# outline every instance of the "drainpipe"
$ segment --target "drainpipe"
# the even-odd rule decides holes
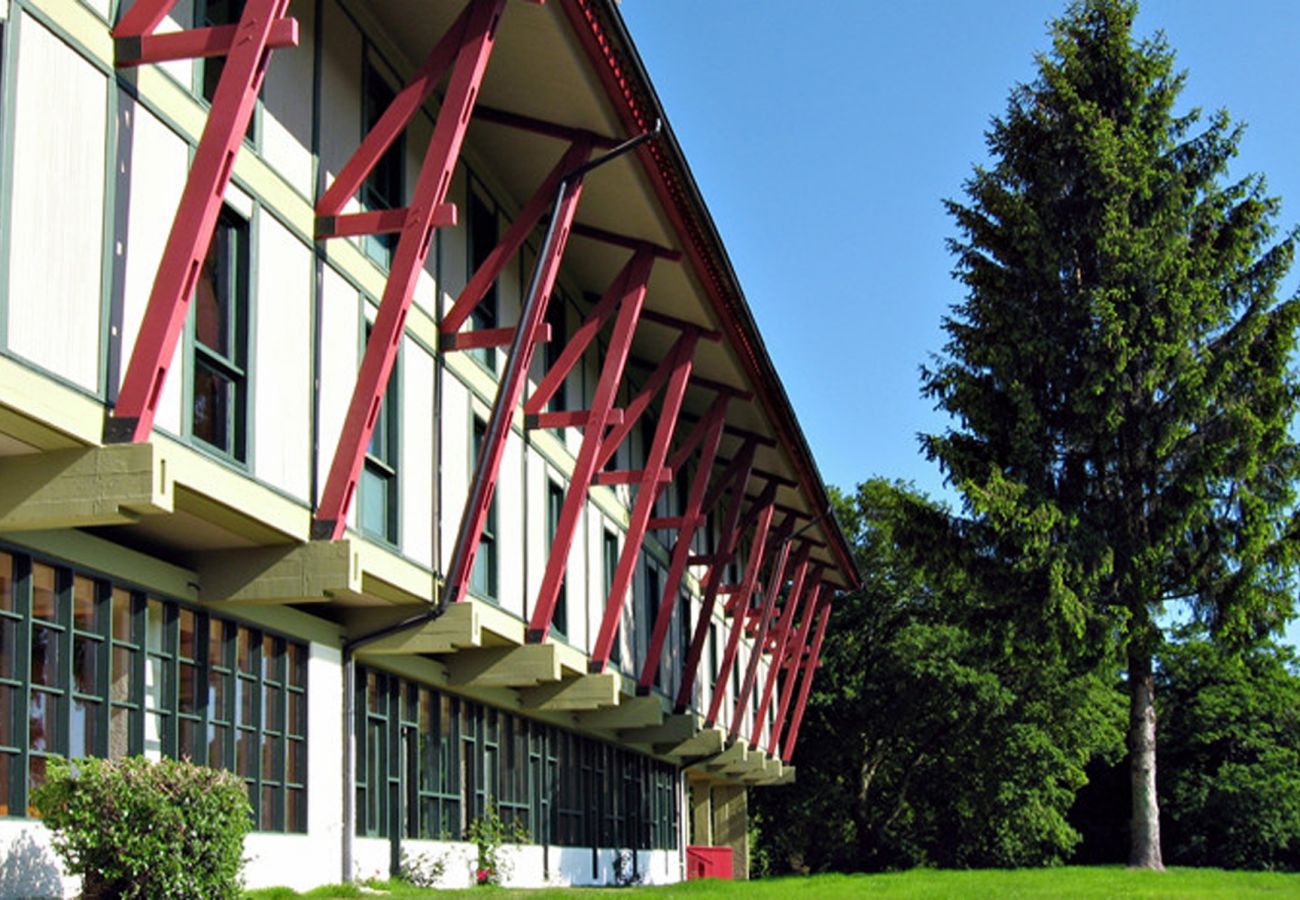
[[[497,444],[506,439],[509,430],[500,428],[502,417],[514,415],[501,401],[502,388],[522,375],[522,350],[524,340],[531,339],[523,327],[517,327],[511,342],[507,364],[500,381],[487,431],[487,442],[479,453],[454,546],[450,567],[435,605],[429,609],[397,622],[347,640],[341,649],[344,672],[344,829],[342,840],[343,882],[350,883],[354,876],[354,844],[357,812],[355,808],[356,761],[355,654],[361,648],[384,638],[431,622],[442,616],[453,601],[445,585],[462,585],[470,556],[469,512],[481,502],[492,488],[487,462],[494,454]],[[654,128],[624,142],[606,153],[570,171],[558,183],[555,202],[541,248],[537,256],[519,322],[529,321],[540,300],[539,289],[543,265],[553,246],[563,197],[571,185],[594,169],[620,157],[659,135],[662,130],[662,121],[657,119]],[[400,842],[400,835],[393,834],[391,840]]]

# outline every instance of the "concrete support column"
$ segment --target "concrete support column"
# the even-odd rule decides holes
[[[713,846],[731,846],[734,852],[733,871],[735,880],[748,880],[748,834],[747,787],[715,783],[711,790],[713,814],[712,818]]]
[[[711,788],[709,782],[702,779],[688,779],[688,793],[690,805],[691,827],[691,843],[696,845],[712,846],[713,830],[711,807]]]

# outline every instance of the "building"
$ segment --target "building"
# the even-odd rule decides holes
[[[249,839],[249,884],[309,885],[387,871],[401,850],[462,854],[461,830],[491,802],[533,838],[514,852],[516,884],[684,878],[685,843],[744,845],[746,789],[793,779],[789,762],[834,597],[858,582],[819,476],[721,244],[613,2],[592,0],[6,0],[0,111],[0,841],[0,893],[28,893],[57,878],[27,797],[52,755],[167,754],[234,769],[246,779],[258,829]]]

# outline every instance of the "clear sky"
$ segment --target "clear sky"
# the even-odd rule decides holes
[[[1012,84],[1033,79],[1035,53],[1049,48],[1046,23],[1066,8],[1053,0],[803,0],[623,0],[620,7],[713,216],[826,481],[846,488],[874,474],[909,480],[933,495],[951,498],[939,471],[919,453],[916,433],[943,429],[944,421],[918,393],[918,366],[944,343],[939,319],[961,295],[944,242],[955,233],[940,201],[958,197],[973,164],[985,159],[984,133],[992,116],[1002,113]],[[1283,197],[1282,228],[1300,223],[1300,1],[1286,0],[1144,0],[1136,31],[1140,36],[1163,30],[1188,78],[1181,107],[1224,108],[1248,126],[1233,174],[1263,172],[1271,192]]]

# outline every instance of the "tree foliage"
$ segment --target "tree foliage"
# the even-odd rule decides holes
[[[1064,818],[1091,756],[1119,751],[1118,696],[1103,678],[1073,669],[1053,647],[1023,640],[1016,612],[984,591],[978,577],[984,566],[966,549],[973,544],[947,512],[903,486],[875,480],[860,485],[854,497],[835,496],[837,512],[865,577],[864,591],[837,600],[830,628],[837,640],[827,642],[794,761],[799,774],[795,786],[756,792],[754,803],[768,824],[765,835],[775,868],[875,870],[913,865],[992,866],[1043,864],[1063,860],[1079,837]]]
[[[1079,0],[1052,26],[1053,50],[1038,57],[1035,81],[1017,87],[987,135],[992,164],[974,169],[962,202],[947,203],[960,235],[950,243],[966,295],[943,324],[950,340],[923,377],[923,391],[955,420],[947,432],[925,437],[925,447],[963,494],[968,511],[992,536],[992,559],[1008,561],[1007,589],[1048,615],[1061,642],[1125,654],[1128,671],[1134,810],[1132,863],[1159,867],[1151,661],[1161,640],[1156,618],[1166,601],[1185,600],[1220,639],[1245,640],[1278,625],[1291,611],[1295,552],[1291,521],[1298,454],[1289,429],[1297,404],[1297,381],[1287,366],[1295,351],[1300,302],[1277,300],[1278,285],[1293,260],[1294,233],[1274,242],[1278,201],[1266,195],[1262,177],[1229,180],[1228,167],[1243,133],[1222,111],[1207,118],[1173,111],[1184,81],[1163,38],[1133,39],[1133,0]]]

